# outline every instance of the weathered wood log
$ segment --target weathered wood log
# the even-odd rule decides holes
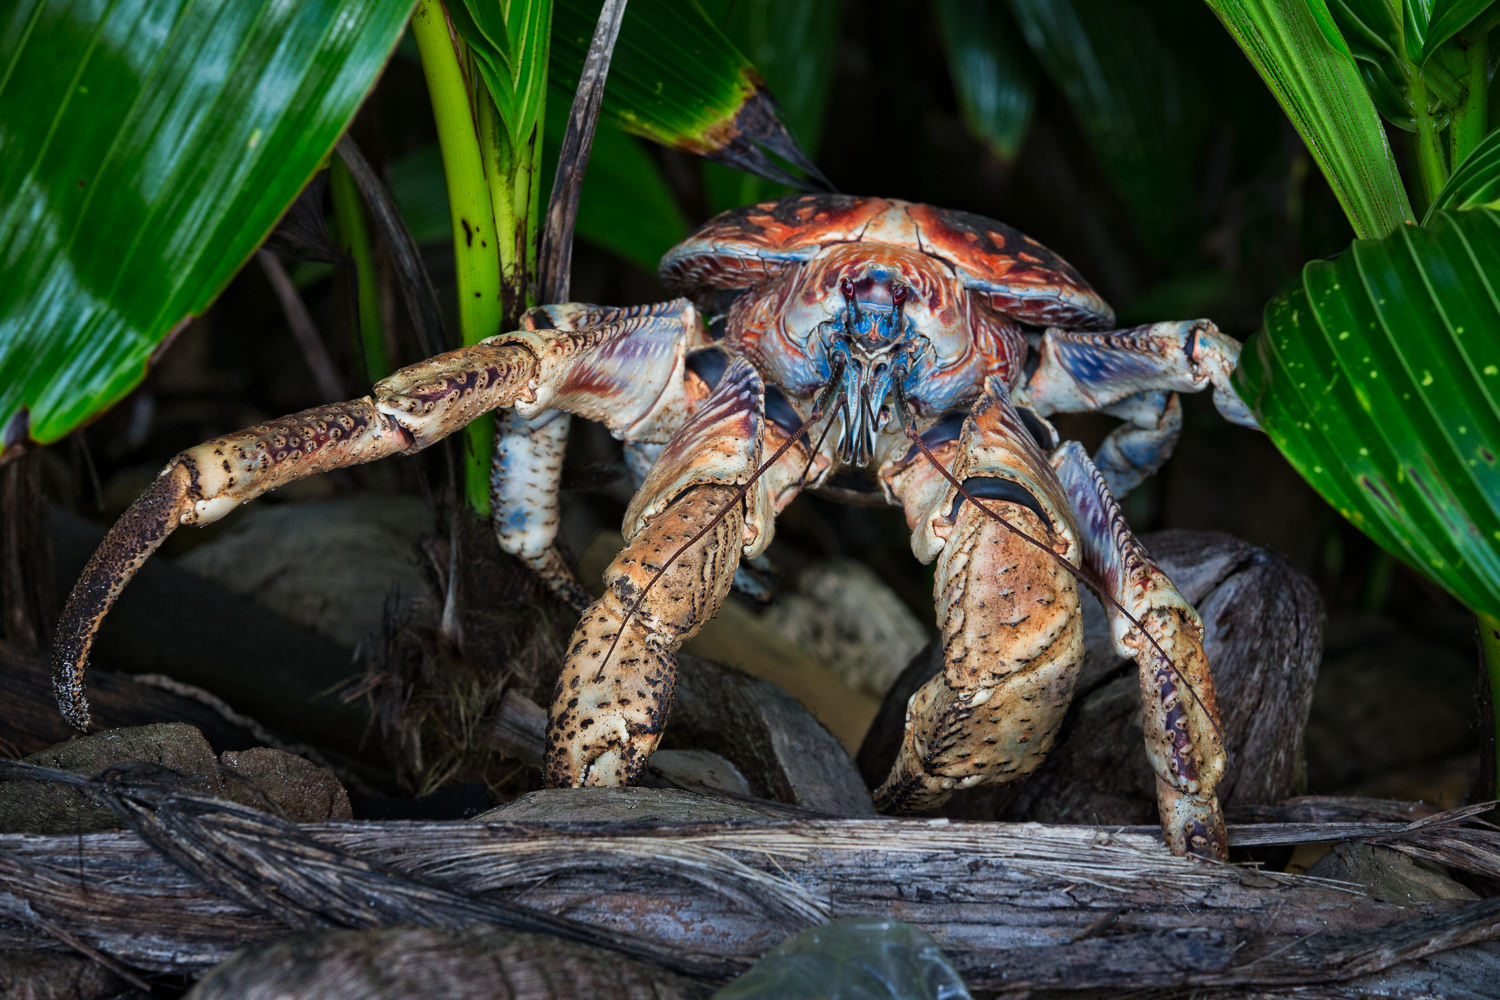
[[[357,931],[326,931],[253,946],[217,967],[191,990],[187,1000],[343,1000],[350,997],[441,997],[447,1000],[570,1000],[577,997],[607,997],[625,1000],[675,1000],[706,995],[707,990],[687,979],[611,953],[546,937],[481,927],[453,930],[408,927]]]
[[[990,991],[1213,988],[1236,993],[1315,984],[1349,984],[1359,976],[1388,975],[1452,949],[1500,938],[1500,899],[1401,906],[1375,901],[1355,886],[1171,857],[1152,832],[927,820],[771,818],[659,825],[637,808],[629,820],[599,823],[328,823],[294,826],[245,809],[138,781],[85,782],[69,778],[131,816],[138,830],[82,836],[0,835],[0,948],[55,947],[59,935],[144,970],[199,972],[245,944],[286,934],[288,928],[416,923],[449,927],[496,921],[534,929],[550,921],[569,935],[585,929],[601,942],[711,980],[728,978],[790,932],[842,915],[881,914],[912,922],[931,932],[974,989]],[[1448,855],[1445,841],[1468,843],[1472,856],[1500,857],[1500,836],[1494,830],[1428,821],[1423,824],[1365,823],[1357,829],[1389,846]],[[1232,826],[1230,843],[1292,843],[1308,832]],[[1341,839],[1348,828],[1325,824],[1316,839]],[[642,802],[668,793],[643,788]],[[588,789],[551,794],[587,798]]]

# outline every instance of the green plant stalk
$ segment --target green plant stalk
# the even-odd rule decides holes
[[[492,100],[482,90],[477,97],[480,140],[494,213],[505,309],[502,321],[506,328],[513,328],[524,310],[537,304],[536,277],[539,223],[540,116],[527,142],[518,147],[512,144]]]
[[[352,259],[355,273],[359,330],[366,379],[371,384],[390,374],[391,367],[385,344],[385,332],[372,244],[360,197],[354,181],[342,159],[333,156],[330,169],[330,192],[340,248]]]
[[[1446,152],[1437,126],[1428,108],[1427,86],[1420,76],[1414,77],[1409,92],[1413,107],[1417,129],[1416,134],[1418,169],[1422,187],[1423,207],[1431,204],[1448,178],[1448,168]]]
[[[1450,148],[1450,165],[1455,170],[1486,136],[1488,123],[1488,96],[1489,82],[1487,78],[1488,40],[1487,32],[1480,30],[1472,39],[1465,37],[1468,69],[1464,99],[1453,111],[1449,132]]]
[[[495,229],[495,217],[468,88],[460,63],[457,41],[451,32],[442,5],[436,0],[420,0],[412,16],[411,29],[416,40],[431,99],[448,188],[455,257],[461,337],[466,346],[499,332],[503,315],[499,243]],[[484,517],[489,517],[489,459],[494,437],[494,419],[473,421],[465,430],[465,494],[470,509]]]
[[[1483,612],[1477,612],[1477,620],[1481,652],[1489,682],[1491,716],[1494,730],[1492,749],[1496,758],[1494,762],[1497,787],[1489,790],[1490,797],[1500,797],[1500,620]]]

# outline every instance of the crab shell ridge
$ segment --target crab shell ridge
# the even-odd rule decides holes
[[[990,307],[1027,326],[1084,330],[1107,329],[1114,323],[1113,311],[1066,260],[1010,226],[973,214],[898,200],[835,194],[811,194],[748,206],[720,214],[666,254],[660,265],[661,278],[671,292],[694,296],[706,291],[750,289],[774,278],[792,266],[808,262],[831,246],[859,242],[891,245],[925,253],[946,263],[968,290],[988,298]]]

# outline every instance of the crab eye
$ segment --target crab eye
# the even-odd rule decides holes
[[[892,288],[891,295],[892,301],[894,306],[899,307],[907,300],[910,294],[910,290],[907,286],[901,285],[896,285]]]
[[[846,277],[840,280],[839,287],[841,294],[847,299],[853,299],[855,295],[855,291],[854,284],[851,279]]]

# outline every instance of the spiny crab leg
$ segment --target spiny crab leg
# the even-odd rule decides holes
[[[743,492],[760,463],[765,388],[753,366],[740,359],[729,366],[717,386],[663,451],[626,513],[626,546],[605,572],[605,593],[587,609],[571,638],[549,715],[544,777],[550,787],[632,784],[637,780],[660,736],[674,694],[677,668],[674,652],[716,614],[730,587],[742,550],[757,554],[768,543],[773,524],[768,480],[764,476]]]
[[[309,475],[422,449],[494,408],[512,405],[531,393],[539,362],[529,347],[493,339],[412,365],[377,383],[371,396],[317,407],[200,444],[179,454],[119,519],[92,556],[68,598],[58,626],[53,654],[54,691],[64,718],[81,730],[91,722],[83,686],[88,654],[103,619],[135,572],[177,526],[208,524],[267,491]]]
[[[1078,442],[1067,442],[1051,459],[1078,519],[1085,564],[1109,593],[1140,624],[1140,628],[1106,601],[1115,647],[1121,655],[1132,657],[1138,664],[1147,755],[1156,775],[1158,803],[1165,840],[1174,853],[1222,859],[1227,857],[1227,836],[1216,790],[1226,764],[1221,723],[1208,661],[1202,646],[1202,620],[1131,532],[1105,482]]]
[[[317,407],[201,444],[178,455],[114,526],[91,559],[65,605],[54,645],[54,691],[65,719],[82,730],[90,723],[83,683],[89,649],[106,614],[137,569],[179,524],[207,524],[271,489],[312,474],[420,450],[492,410],[511,406],[531,419],[546,409],[565,410],[602,423],[618,435],[664,439],[686,412],[681,369],[686,351],[703,340],[702,324],[692,304],[680,299],[641,307],[614,308],[572,303],[544,307],[529,313],[524,328],[408,366],[376,384],[372,396]],[[555,492],[556,468],[547,487]]]

